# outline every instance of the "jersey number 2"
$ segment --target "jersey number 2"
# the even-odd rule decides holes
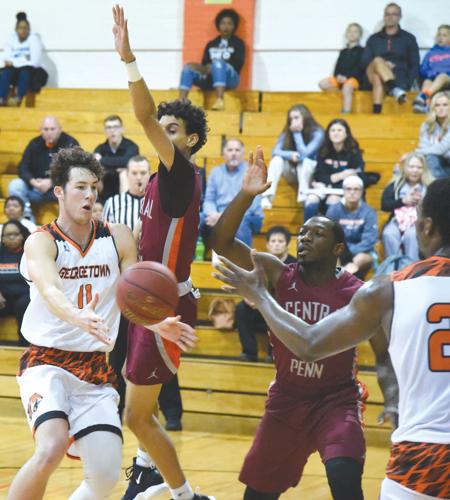
[[[450,350],[450,329],[439,329],[432,332],[429,338],[428,344],[429,366],[430,370],[436,372],[445,372],[450,371],[450,354],[445,354],[444,349],[446,345]],[[427,312],[427,321],[430,323],[439,323],[445,318],[450,318],[450,303],[438,303],[432,305]]]
[[[81,309],[90,302],[91,302],[92,298],[92,286],[91,284],[87,284],[85,285],[81,285],[78,294],[78,305],[79,309]]]

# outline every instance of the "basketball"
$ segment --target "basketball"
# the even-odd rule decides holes
[[[147,325],[156,324],[169,316],[173,316],[179,300],[177,283],[175,275],[167,267],[160,263],[151,261],[144,261],[135,264],[130,267],[120,276],[116,290],[116,300],[123,315],[133,323]]]

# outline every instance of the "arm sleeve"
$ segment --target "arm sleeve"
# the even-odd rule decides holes
[[[366,46],[364,49],[362,56],[361,63],[364,70],[367,68],[374,58],[374,53],[372,45],[373,44],[372,37],[370,37],[367,41]]]
[[[393,212],[397,208],[398,208],[404,205],[401,199],[395,199],[394,187],[394,183],[391,182],[383,191],[381,201],[381,207],[382,211],[389,212]]]
[[[41,67],[42,55],[43,47],[39,36],[35,35],[30,35],[33,37],[30,41],[30,59],[29,64],[34,67]]]
[[[301,133],[294,133],[294,139],[296,143],[297,149],[300,155],[301,159],[308,158],[314,159],[323,141],[324,133],[322,129],[318,127],[313,133],[310,141],[306,145],[304,142],[303,137]]]
[[[410,44],[409,42],[408,47],[408,52],[407,56],[408,60],[408,64],[409,86],[411,87],[413,83],[418,77],[420,58],[419,50],[415,36],[411,36]]]
[[[377,241],[378,236],[377,213],[372,209],[368,210],[366,215],[366,219],[364,223],[362,235],[360,243],[348,245],[351,252],[355,254],[362,252],[369,252],[373,250]]]
[[[205,194],[203,204],[203,213],[207,215],[212,214],[210,213],[218,212],[216,201],[217,197],[217,181],[216,179],[218,170],[214,169],[211,172],[207,181]]]
[[[245,58],[245,45],[243,41],[239,38],[235,37],[235,50],[231,59],[230,63],[239,74],[244,64]]]
[[[291,160],[292,156],[292,154],[297,151],[293,151],[285,150],[283,148],[283,144],[285,136],[284,134],[281,134],[278,139],[274,148],[272,152],[272,156],[279,156],[283,158],[285,160]]]
[[[211,64],[211,60],[209,52],[209,49],[213,42],[211,41],[205,46],[201,63],[202,65],[206,65]]]
[[[362,151],[358,149],[352,154],[350,163],[349,164],[349,168],[351,168],[356,169],[361,174],[364,170],[365,163],[362,156],[361,152]]]
[[[438,155],[442,156],[448,154],[450,151],[450,128],[438,143],[431,143],[427,138],[428,145],[424,145],[422,142],[422,129],[421,132],[419,146],[418,150],[424,154],[429,154]],[[428,135],[425,128],[424,129],[424,135]]]
[[[31,142],[26,148],[24,152],[20,163],[18,167],[19,177],[30,186],[30,182],[34,177],[30,170],[32,157],[33,155]]]
[[[339,55],[335,65],[334,74],[334,76],[337,76],[339,74],[341,74],[341,67],[340,67],[343,54],[343,50],[342,49],[339,53]]]
[[[329,168],[326,164],[323,159],[319,159],[313,176],[314,180],[318,182],[321,182],[327,185],[331,184],[331,172]]]
[[[419,68],[419,74],[422,79],[431,79],[432,77],[431,70],[429,62],[429,59],[431,54],[431,50],[425,54],[425,55],[421,64]]]

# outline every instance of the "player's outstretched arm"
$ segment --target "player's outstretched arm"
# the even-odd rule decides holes
[[[297,356],[306,361],[314,361],[346,350],[369,338],[374,335],[380,326],[385,311],[391,311],[393,295],[392,287],[381,281],[371,281],[358,290],[349,305],[333,313],[314,325],[310,325],[282,308],[271,295],[265,285],[264,270],[259,253],[253,252],[252,257],[254,268],[251,272],[237,266],[225,258],[221,258],[222,264],[215,266],[221,274],[214,275],[226,284],[225,289],[230,292],[239,294],[255,304],[267,323],[271,331]]]
[[[251,205],[255,197],[265,191],[271,185],[267,181],[267,167],[265,163],[262,148],[257,146],[255,156],[251,152],[249,156],[248,166],[243,181],[241,190],[231,202],[222,214],[212,231],[212,246],[215,252],[230,259],[233,262],[247,269],[252,269],[253,265],[250,255],[251,250],[246,244],[235,238],[236,233],[246,212]],[[284,267],[281,261],[275,257],[267,253],[261,253],[260,257],[270,282],[275,284]]]
[[[55,263],[56,253],[56,247],[50,236],[43,232],[36,232],[29,237],[25,244],[24,251],[29,278],[33,281],[51,313],[64,321],[74,325],[86,331],[104,343],[109,345],[108,328],[101,317],[94,312],[99,299],[99,295],[95,294],[93,300],[84,308],[80,309],[70,302],[64,293],[61,280]]]
[[[148,325],[147,328],[157,333],[164,338],[176,344],[181,350],[186,351],[194,347],[198,339],[198,338],[195,334],[195,330],[189,325],[180,321],[181,316],[177,316],[175,317],[169,317],[157,324],[153,325]]]
[[[162,162],[169,171],[172,168],[175,154],[173,146],[169,138],[157,119],[156,106],[144,80],[140,74],[137,65],[136,59],[132,51],[129,41],[127,20],[125,18],[124,9],[118,5],[113,6],[113,18],[114,20],[113,31],[115,46],[116,50],[127,67],[129,86],[134,112],[137,119],[143,127],[145,133],[155,149]]]

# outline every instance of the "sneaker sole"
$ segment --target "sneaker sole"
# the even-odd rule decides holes
[[[165,482],[160,484],[152,486],[148,488],[143,492],[139,493],[134,499],[135,500],[147,500],[156,496],[160,494],[161,493],[170,491],[168,486]]]

